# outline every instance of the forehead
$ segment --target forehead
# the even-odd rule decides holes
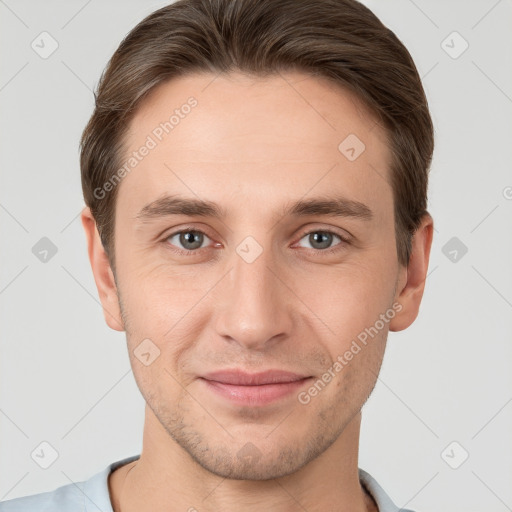
[[[263,77],[256,77],[238,73],[217,76],[209,73],[192,74],[173,79],[155,88],[139,107],[130,124],[125,141],[126,154],[123,163],[136,157],[122,181],[118,199],[119,208],[137,209],[164,193],[178,193],[226,202],[233,201],[235,191],[241,205],[262,202],[268,205],[275,201],[296,199],[300,196],[330,192],[335,188],[356,200],[369,202],[380,201],[382,209],[388,208],[392,196],[388,178],[390,157],[386,133],[369,110],[350,92],[322,78],[296,72],[290,72]],[[149,147],[144,156],[133,157],[144,146]]]

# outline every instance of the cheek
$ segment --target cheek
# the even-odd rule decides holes
[[[158,265],[151,268],[127,269],[124,273],[123,302],[127,311],[131,317],[133,325],[157,333],[161,336],[179,322],[201,299],[209,287],[205,284],[205,280],[200,278],[197,272],[186,271],[179,268],[170,273],[168,265]]]
[[[320,272],[304,279],[299,278],[295,280],[295,287],[298,296],[306,298],[305,302],[318,316],[323,323],[330,328],[330,333],[335,339],[344,340],[349,340],[358,335],[364,329],[371,326],[379,319],[379,315],[386,312],[390,305],[389,301],[393,291],[394,277],[390,274],[385,272],[376,265],[358,263]]]
[[[135,380],[141,394],[145,400],[158,415],[174,410],[176,413],[182,406],[183,400],[187,393],[186,387],[187,383],[182,381],[170,365],[166,363],[166,358],[163,353],[148,366],[140,362],[139,358],[132,353],[130,356],[132,368]],[[167,397],[169,400],[162,401],[162,397]]]
[[[207,286],[208,279],[200,279],[197,275],[170,275],[168,269],[161,266],[143,274],[132,273],[127,286],[122,288],[122,301],[128,318],[126,335],[134,372],[143,384],[151,378],[151,385],[158,389],[160,379],[172,384],[172,376],[179,378],[181,383],[186,386],[188,375],[180,366],[180,361],[186,360],[185,352],[194,349],[201,334],[207,326],[208,318],[207,309],[213,307],[205,294],[211,286]],[[138,358],[155,360],[146,368]]]

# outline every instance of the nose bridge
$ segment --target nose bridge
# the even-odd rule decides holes
[[[282,338],[282,334],[289,333],[291,322],[284,295],[286,291],[279,279],[275,276],[276,271],[270,241],[265,248],[252,237],[247,237],[234,249],[230,265],[231,269],[221,287],[217,313],[217,334],[231,339],[247,348],[260,350]]]

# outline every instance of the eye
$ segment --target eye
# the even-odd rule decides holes
[[[199,230],[189,228],[173,233],[166,238],[165,242],[176,247],[176,251],[180,253],[190,253],[197,252],[197,250],[203,248],[203,243],[210,238],[203,232]]]
[[[211,240],[203,231],[191,228],[186,228],[173,233],[166,237],[164,241],[171,249],[180,254],[187,255],[197,254],[200,249],[208,247],[204,245],[207,240]],[[302,235],[301,240],[305,239],[311,246],[305,248],[325,253],[341,250],[344,246],[350,243],[348,239],[339,234],[329,230],[314,229]],[[340,241],[336,244],[332,245],[336,237]]]
[[[348,239],[330,230],[323,230],[315,229],[304,234],[301,240],[305,239],[310,245],[309,249],[318,250],[324,252],[329,252],[337,250],[349,243]],[[341,241],[333,246],[332,247],[333,240],[337,238]]]

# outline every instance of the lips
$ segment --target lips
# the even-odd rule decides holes
[[[208,380],[226,384],[244,386],[253,386],[271,384],[287,383],[302,380],[310,376],[279,370],[268,370],[263,372],[251,374],[241,370],[236,369],[213,372],[205,375],[201,378]]]
[[[239,369],[208,373],[200,378],[208,391],[234,405],[240,406],[261,407],[283,399],[289,398],[309,381],[312,377],[292,372],[279,370],[270,370],[263,372],[251,374]]]

